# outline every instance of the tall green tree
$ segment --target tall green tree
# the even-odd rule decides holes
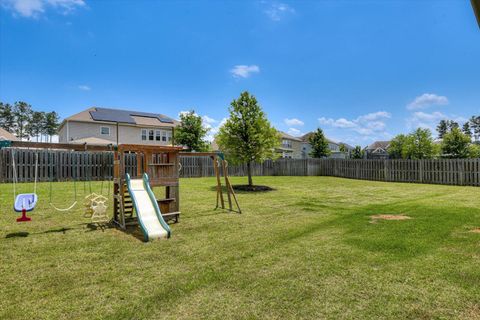
[[[391,140],[391,141],[388,148],[389,157],[392,159],[400,159],[404,158],[404,153],[406,149],[406,146],[408,138],[407,136],[403,134],[399,134]]]
[[[28,138],[28,135],[26,131],[26,127],[31,116],[32,108],[28,103],[20,101],[16,101],[14,105],[13,112],[16,128],[15,126],[15,131],[17,138],[21,139]]]
[[[0,102],[0,127],[5,130],[11,133],[15,133],[15,119],[12,106],[9,104]]]
[[[46,116],[45,112],[33,111],[27,125],[26,126],[26,132],[30,138],[35,137],[38,143],[40,135],[45,131],[46,118]]]
[[[453,120],[449,120],[448,123],[448,127],[449,131],[453,131],[451,130],[456,129],[460,128],[459,123]]]
[[[468,121],[463,124],[462,131],[463,133],[471,138],[472,138],[472,134],[470,124]]]
[[[475,141],[480,141],[480,116],[472,116],[469,121],[471,128],[473,132],[473,136]]]
[[[407,136],[404,147],[402,153],[403,158],[410,159],[429,159],[435,157],[435,149],[431,132],[429,129],[419,128]]]
[[[444,135],[448,132],[448,122],[445,120],[440,120],[439,124],[438,124],[436,129],[438,134],[438,138],[441,139],[442,139]]]
[[[480,158],[480,144],[471,144],[469,147],[469,157],[472,158]]]
[[[219,130],[216,140],[221,150],[225,152],[229,160],[235,163],[242,163],[247,165],[248,182],[249,186],[253,186],[251,167],[252,162],[261,162],[267,159],[276,158],[275,148],[280,144],[280,135],[274,127],[272,127],[256,98],[246,91],[241,93],[239,98],[231,102],[229,109],[230,116],[225,123]]]
[[[339,151],[343,153],[347,153],[348,152],[348,148],[347,147],[344,143],[340,143],[339,146]]]
[[[461,132],[460,128],[454,128],[448,133],[444,136],[441,147],[442,151],[444,157],[453,158],[469,158],[470,154],[469,146],[471,141],[470,137]]]
[[[362,147],[357,145],[352,151],[351,156],[352,159],[363,159],[364,157],[364,152],[362,148]]]
[[[313,158],[323,158],[329,156],[331,152],[329,146],[328,141],[325,136],[322,129],[321,128],[317,128],[317,129],[309,138],[309,142],[312,147],[310,154]]]
[[[52,136],[56,135],[58,130],[59,124],[59,118],[58,114],[54,111],[45,114],[45,123],[44,130],[42,130],[49,138],[50,143],[52,140]]]
[[[186,146],[189,151],[193,151],[202,152],[208,150],[208,144],[205,140],[206,134],[208,133],[208,129],[203,126],[202,120],[201,116],[197,115],[194,110],[184,113],[180,113],[180,125],[175,128],[175,143],[181,145]]]

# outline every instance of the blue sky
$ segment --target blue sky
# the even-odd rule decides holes
[[[6,102],[27,101],[36,109],[55,110],[64,117],[92,106],[112,107],[163,113],[175,117],[182,111],[193,108],[215,132],[226,115],[229,103],[245,89],[256,96],[271,121],[278,129],[298,135],[321,126],[330,138],[364,146],[374,140],[388,139],[397,134],[408,132],[419,126],[433,128],[441,118],[455,119],[461,122],[472,115],[480,115],[480,32],[469,1],[313,1],[306,2],[262,1],[99,1],[77,0],[0,0],[0,100]]]

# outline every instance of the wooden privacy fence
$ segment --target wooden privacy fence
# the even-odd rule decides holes
[[[356,179],[396,182],[406,182],[474,186],[480,186],[480,159],[438,159],[416,160],[377,160],[313,159],[280,159],[275,161],[268,160],[263,163],[252,164],[252,174],[256,176],[331,176]],[[187,157],[181,159],[182,166],[181,177],[197,177],[214,176],[212,159],[205,157]],[[227,172],[232,176],[247,176],[247,165],[229,166]]]
[[[252,174],[256,176],[331,176],[358,179],[382,181],[425,183],[459,185],[480,186],[480,159],[443,159],[421,160],[362,160],[326,159],[280,159],[275,161],[269,160],[262,163],[252,163]],[[20,149],[5,148],[0,150],[0,182],[13,182],[12,157],[12,151],[14,155],[19,183],[34,181],[36,154],[38,154],[38,171],[39,181],[92,180],[110,180],[113,174],[113,152],[105,152]],[[209,157],[198,156],[194,157],[180,157],[182,168],[179,175],[185,178],[214,176],[213,160]],[[135,154],[125,154],[125,171],[132,174],[136,172],[137,160]],[[247,165],[228,165],[228,174],[232,176],[247,176]]]
[[[36,164],[38,163],[38,181],[55,181],[78,180],[110,180],[113,172],[113,153],[109,152],[95,152],[55,150],[15,149],[7,148],[0,150],[0,182],[12,182],[14,178],[13,162],[15,166],[18,182],[30,182],[34,181]]]

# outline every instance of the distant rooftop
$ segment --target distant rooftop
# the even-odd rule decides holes
[[[141,112],[139,111],[134,111],[115,109],[97,107],[93,107],[66,118],[65,121],[95,122],[97,121],[119,123],[136,125],[159,126],[175,126],[178,122],[172,118],[162,114]]]
[[[1,128],[0,129],[0,141],[3,140],[15,141],[19,140],[16,136],[9,132]]]
[[[390,144],[390,141],[375,141],[366,148],[368,150],[375,150],[379,148],[386,150]]]
[[[302,139],[298,137],[295,137],[282,131],[277,131],[280,133],[281,137],[281,138],[286,139],[298,141],[302,141]]]

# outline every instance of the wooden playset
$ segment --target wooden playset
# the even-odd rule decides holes
[[[13,141],[3,147],[42,149],[63,149],[81,151],[114,151],[113,178],[113,223],[124,230],[129,226],[139,224],[147,240],[155,238],[149,233],[147,222],[143,221],[146,216],[157,219],[170,237],[170,230],[166,222],[178,223],[180,214],[180,206],[179,173],[181,169],[180,157],[199,156],[204,156],[212,158],[216,179],[216,208],[220,208],[241,213],[237,198],[234,192],[227,174],[228,164],[222,153],[190,153],[182,152],[182,147],[168,146],[158,146],[123,144],[116,146],[93,146],[89,145],[23,142]],[[108,221],[108,197],[92,193],[85,198],[84,205],[85,217],[91,218],[93,223],[104,223]],[[29,221],[29,217],[25,216],[25,212],[33,210],[38,198],[34,192],[30,198],[26,195],[15,200],[15,208],[18,212],[22,208],[24,218],[17,221]],[[67,211],[76,205],[76,183],[75,188],[75,204],[65,210],[54,207],[50,198],[50,203],[57,211]],[[222,173],[225,183],[227,200],[225,200],[222,184]],[[135,157],[134,164],[128,163],[125,159]],[[163,188],[159,198],[153,193],[159,194],[158,188]],[[145,199],[151,199],[151,204],[146,203]]]
[[[114,163],[114,185],[113,222],[117,224],[120,228],[125,229],[130,225],[134,225],[138,224],[138,218],[134,213],[134,203],[127,189],[126,178],[125,174],[129,171],[125,163],[125,155],[128,153],[136,155],[136,168],[135,172],[130,172],[130,177],[140,179],[144,173],[147,173],[150,181],[150,187],[164,187],[163,197],[156,199],[164,220],[178,222],[180,213],[179,208],[179,169],[180,171],[179,152],[182,147],[137,145],[119,145],[115,152]]]

